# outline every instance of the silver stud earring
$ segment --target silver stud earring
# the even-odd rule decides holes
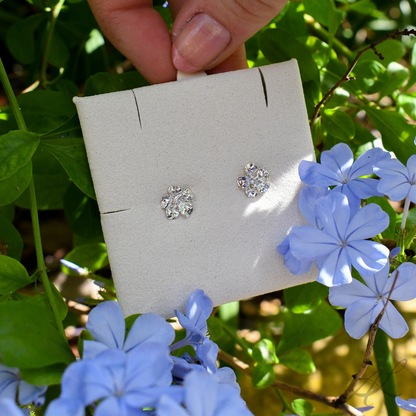
[[[193,194],[189,188],[182,188],[178,186],[171,186],[167,190],[168,194],[163,196],[161,200],[161,208],[165,209],[166,217],[171,220],[178,218],[179,214],[186,218],[190,216],[193,211]]]
[[[270,188],[270,184],[268,181],[269,175],[268,171],[263,168],[258,168],[254,163],[249,163],[244,167],[245,176],[238,177],[237,182],[238,186],[245,191],[247,197],[252,198],[265,194]]]

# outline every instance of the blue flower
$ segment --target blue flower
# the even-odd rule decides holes
[[[329,190],[327,188],[312,186],[305,186],[300,192],[298,204],[300,210],[311,226],[320,229],[320,224],[317,223],[317,218],[315,214],[316,202],[321,198],[328,195]],[[313,261],[298,259],[291,253],[289,235],[277,248],[278,253],[284,256],[283,258],[285,266],[290,272],[296,275],[301,275],[307,273],[311,266]]]
[[[174,364],[172,371],[173,379],[179,384],[183,384],[186,375],[193,371],[206,371],[214,376],[218,383],[222,383],[230,385],[239,393],[241,389],[236,380],[236,376],[233,370],[228,367],[217,368],[216,362],[219,350],[218,345],[209,339],[205,339],[203,344],[198,346],[196,353],[196,357],[192,357],[188,353],[184,353],[181,357],[172,357]]]
[[[196,289],[190,296],[187,302],[186,309],[186,316],[175,309],[175,313],[181,325],[186,331],[186,337],[180,341],[171,346],[171,351],[173,351],[187,345],[191,345],[195,350],[208,336],[207,320],[211,314],[213,309],[213,301],[200,289]]]
[[[27,409],[20,409],[12,399],[8,398],[1,398],[0,401],[0,415],[9,416],[29,416],[30,414],[29,410]]]
[[[380,271],[369,277],[362,276],[367,285],[366,286],[354,278],[351,284],[335,287],[331,287],[329,291],[329,300],[332,305],[347,308],[345,315],[345,326],[346,330],[351,337],[358,339],[363,336],[374,322],[376,318],[385,305],[394,280],[398,272],[398,277],[390,298],[391,300],[407,301],[416,298],[416,265],[409,263],[404,263],[388,278],[389,270],[389,262],[387,265]],[[379,325],[380,328],[393,338],[402,338],[408,331],[408,327],[406,322],[394,306],[389,302]]]
[[[47,386],[35,386],[22,380],[20,376],[20,369],[8,367],[4,364],[0,364],[0,398],[8,398],[15,400],[18,391],[18,402],[22,405],[27,405],[34,402],[36,406],[42,406],[45,400],[44,395],[47,389]]]
[[[102,302],[90,312],[86,328],[92,335],[95,341],[84,341],[84,345],[83,358],[92,358],[101,352],[109,348],[116,348],[129,352],[143,343],[154,342],[167,346],[171,344],[175,337],[175,332],[171,325],[165,321],[162,317],[154,313],[143,314],[136,319],[130,330],[125,340],[125,320],[118,302],[112,301]]]
[[[74,415],[83,415],[83,407],[99,402],[95,411],[95,416],[106,415],[121,415],[126,416],[141,415],[142,408],[154,407],[162,394],[174,397],[181,401],[183,395],[182,390],[179,386],[171,386],[172,378],[171,370],[173,365],[169,352],[168,347],[160,344],[148,342],[143,343],[127,353],[119,349],[108,349],[97,355],[94,359],[84,360],[71,364],[65,372],[62,381],[62,396],[50,405],[45,416],[62,415],[70,415],[70,405],[75,410]],[[72,394],[74,403],[69,403]]]
[[[227,385],[219,385],[214,377],[206,372],[193,371],[186,376],[184,386],[185,387],[184,404],[185,408],[176,402],[171,398],[166,396],[162,396],[156,408],[156,416],[219,416],[253,416],[240,396],[233,388]]]
[[[408,194],[411,202],[416,203],[416,155],[413,155],[408,159],[406,168],[398,159],[393,159],[386,161],[379,161],[374,167],[374,173],[382,178],[377,187],[378,191],[388,196],[392,201],[399,201],[404,200]]]
[[[318,200],[316,206],[316,215],[322,226],[322,230],[310,226],[294,227],[289,235],[290,249],[293,255],[300,260],[317,260],[320,270],[317,281],[328,286],[347,284],[352,281],[351,270],[352,264],[360,274],[368,276],[382,269],[388,261],[389,251],[386,247],[378,243],[366,240],[385,230],[389,223],[389,216],[376,204],[369,204],[358,210],[350,219],[350,209],[347,197],[340,193],[331,192],[328,196]]]
[[[322,186],[335,186],[334,191],[340,192],[346,195],[350,202],[350,207],[352,212],[360,208],[361,200],[374,196],[384,196],[377,188],[379,180],[360,177],[373,174],[373,165],[383,160],[390,159],[390,154],[379,148],[374,148],[367,151],[363,154],[354,162],[352,150],[345,144],[341,143],[336,145],[329,151],[322,152],[321,157],[321,164],[307,161],[302,161],[299,166],[299,174],[302,181],[307,185]]]
[[[397,396],[396,396],[395,400],[397,405],[401,408],[408,411],[415,412],[416,412],[416,399],[408,399],[407,401]]]

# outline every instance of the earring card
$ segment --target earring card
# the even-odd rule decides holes
[[[197,288],[203,289],[217,305],[250,297],[315,280],[318,274],[315,265],[307,275],[295,276],[286,269],[276,248],[288,234],[292,226],[306,224],[297,205],[298,194],[302,186],[298,174],[300,160],[314,160],[314,153],[297,62],[293,60],[281,64],[201,77],[187,77],[180,81],[150,86],[128,91],[74,99],[79,113],[117,295],[124,314],[155,312],[171,318],[174,308],[183,311],[189,294]],[[193,211],[189,218],[168,219],[159,203],[170,185],[190,188],[194,196]],[[244,165],[252,163],[269,171],[270,190],[255,198],[248,198],[237,185],[237,178],[244,175]]]

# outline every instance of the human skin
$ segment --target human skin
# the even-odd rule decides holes
[[[205,69],[210,73],[215,73],[247,68],[244,43],[279,13],[289,0],[169,0],[169,7],[174,21],[171,34],[159,13],[153,9],[151,0],[88,0],[99,25],[109,40],[138,70],[150,83],[161,83],[175,80],[178,70],[190,73]]]

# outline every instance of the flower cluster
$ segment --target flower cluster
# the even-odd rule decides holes
[[[60,397],[51,402],[47,409],[46,416],[62,415],[83,416],[86,407],[93,406],[96,415],[151,416],[181,415],[194,416],[251,415],[240,395],[234,372],[229,368],[218,369],[216,363],[218,346],[208,338],[207,320],[213,309],[213,303],[202,290],[196,290],[189,298],[186,309],[186,316],[175,310],[179,321],[186,330],[186,335],[184,339],[172,345],[176,335],[173,327],[157,314],[151,313],[141,315],[137,318],[126,336],[126,324],[118,302],[108,301],[98,305],[90,314],[86,328],[95,340],[85,340],[83,346],[83,359],[70,365],[63,374]],[[187,345],[194,347],[196,358],[187,353],[180,357],[171,356],[172,351]]]
[[[383,232],[389,226],[389,216],[376,204],[372,203],[361,206],[361,200],[369,197],[386,195],[396,202],[406,198],[402,224],[403,229],[410,201],[416,202],[416,155],[410,157],[406,167],[381,149],[373,148],[364,153],[354,161],[352,152],[348,146],[342,143],[321,154],[321,164],[302,160],[299,169],[300,178],[307,186],[301,190],[299,198],[299,208],[310,225],[292,228],[287,238],[277,247],[277,251],[284,256],[285,265],[293,274],[303,274],[308,272],[314,260],[319,270],[317,281],[330,287],[329,302],[335,306],[347,308],[345,315],[345,326],[348,333],[354,338],[361,338],[367,331],[386,305],[385,311],[379,327],[395,339],[407,334],[408,328],[402,316],[388,300],[410,300],[416,298],[416,266],[411,263],[402,264],[389,278],[390,265],[389,260],[397,256],[401,249],[397,247],[390,252],[388,248],[371,239]],[[352,266],[361,276],[366,285],[352,277]],[[381,177],[381,180],[367,177],[374,173]],[[397,280],[392,291],[392,283]]]

